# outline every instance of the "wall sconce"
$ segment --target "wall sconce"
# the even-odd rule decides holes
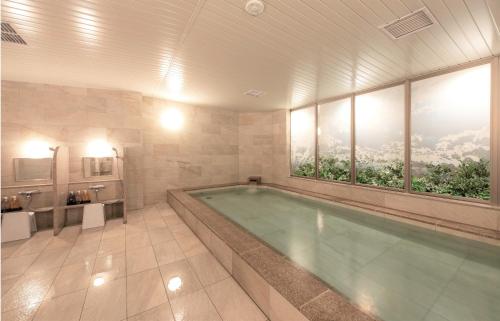
[[[23,152],[23,157],[28,158],[51,158],[52,156],[52,151],[51,151],[49,143],[45,141],[39,140],[30,140],[25,143],[23,147],[22,154]]]
[[[86,152],[86,156],[89,157],[110,157],[114,156],[114,153],[111,145],[105,140],[101,139],[97,139],[97,140],[90,141],[87,145]]]
[[[173,108],[170,108],[162,113],[160,117],[161,126],[169,130],[176,131],[183,127],[184,121],[184,117],[182,113],[177,109]]]

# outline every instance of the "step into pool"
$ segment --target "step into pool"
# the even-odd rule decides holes
[[[500,247],[456,237],[407,224],[397,222],[338,204],[303,197],[275,189],[250,187],[225,188],[190,192],[192,196],[200,200],[242,227],[318,277],[363,310],[386,321],[489,321],[500,320]]]

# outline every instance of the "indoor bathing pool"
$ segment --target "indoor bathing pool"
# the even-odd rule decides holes
[[[452,321],[477,321],[500,320],[500,248],[490,245],[460,238],[393,221],[339,205],[301,197],[269,188],[235,187],[215,190],[195,191],[192,195],[235,222],[327,283],[363,310],[386,321],[411,321],[415,320]]]

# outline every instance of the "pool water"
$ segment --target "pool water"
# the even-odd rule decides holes
[[[477,321],[500,320],[500,247],[460,238],[393,221],[337,205],[301,197],[273,189],[249,187],[235,187],[223,189],[192,192],[192,195],[238,224],[320,278],[360,307],[386,321],[411,321],[415,320],[438,321]]]

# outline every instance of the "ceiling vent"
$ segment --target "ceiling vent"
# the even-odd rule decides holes
[[[413,12],[412,13],[383,26],[379,27],[383,30],[393,39],[399,39],[417,32],[425,29],[431,26],[436,23],[434,18],[428,9],[424,7],[424,8],[418,10]]]
[[[2,22],[1,25],[1,40],[6,42],[10,42],[18,44],[27,45],[27,44],[23,38],[19,35],[9,23]]]
[[[252,89],[247,91],[243,94],[249,96],[251,96],[257,98],[263,95],[264,95],[265,92],[260,90]]]

